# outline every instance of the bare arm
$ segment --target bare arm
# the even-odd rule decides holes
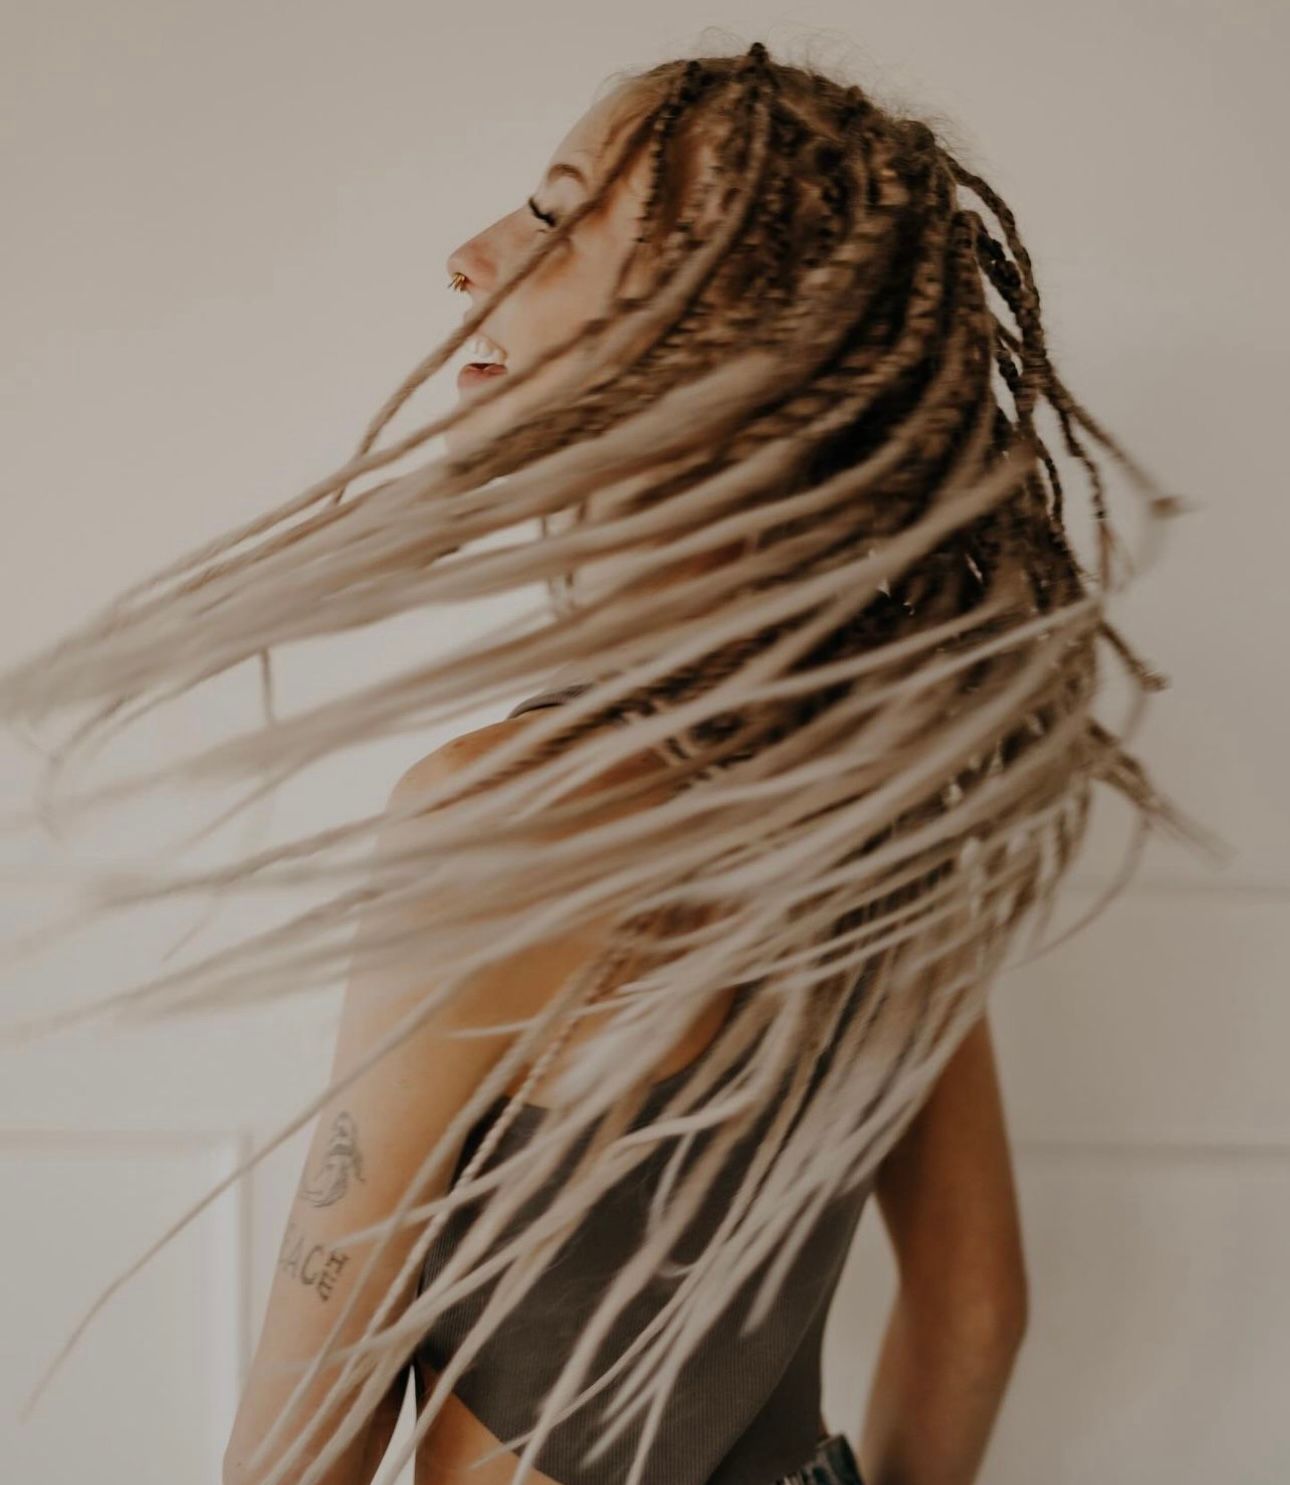
[[[249,1468],[248,1459],[270,1428],[300,1376],[274,1368],[316,1356],[366,1259],[368,1244],[336,1241],[346,1232],[373,1225],[391,1213],[427,1153],[514,1038],[512,1029],[494,1036],[456,1036],[461,1027],[512,1026],[536,1016],[573,967],[597,947],[613,916],[608,914],[523,950],[520,963],[502,958],[468,979],[449,1005],[430,1017],[322,1109],[290,1213],[265,1320],[224,1458],[224,1485],[258,1485],[266,1467]],[[363,976],[352,977],[343,1004],[332,1078],[358,1063],[425,996],[425,978],[412,973],[407,985],[372,984]],[[389,1446],[408,1386],[406,1366],[366,1425],[327,1472],[322,1485],[369,1485]],[[524,722],[497,723],[446,744],[407,773],[394,792],[393,803],[414,799]],[[409,1227],[393,1237],[358,1297],[339,1338],[342,1345],[359,1337],[417,1238]],[[270,1466],[320,1404],[338,1373],[328,1365],[312,1385],[270,1448]],[[283,1482],[296,1485],[350,1398],[324,1420]],[[642,766],[657,772],[658,761],[638,760],[574,787],[572,794],[590,794]],[[422,1203],[446,1189],[460,1151],[460,1143],[417,1197]],[[392,1323],[415,1295],[414,1279],[382,1323]],[[596,813],[611,817],[622,805]]]
[[[876,1368],[857,1454],[866,1485],[971,1485],[975,1480],[1027,1325],[1027,1282],[1011,1161],[987,1018],[983,1015],[949,1059],[928,1099],[880,1166],[874,1190],[898,1262],[899,1288]]]
[[[343,1234],[377,1223],[392,1212],[425,1156],[510,1042],[511,1031],[492,1037],[451,1035],[454,1027],[517,1021],[536,1012],[537,980],[498,968],[472,978],[454,1004],[429,1018],[321,1109],[285,1229],[262,1329],[224,1456],[223,1485],[257,1485],[320,1404],[338,1374],[335,1364],[324,1366],[269,1448],[268,1460],[252,1469],[249,1460],[299,1380],[300,1372],[277,1369],[316,1356],[375,1242],[350,1242]],[[387,973],[378,987],[369,975],[353,975],[343,1002],[332,1072],[333,1078],[357,1064],[426,994],[423,970],[392,986]],[[379,1407],[324,1476],[325,1485],[369,1485],[392,1438],[407,1388],[409,1367],[405,1365]],[[338,1339],[342,1345],[358,1339],[417,1239],[415,1225],[396,1233],[361,1289]],[[394,792],[394,802],[421,793],[470,754],[460,738],[411,769]],[[284,1485],[294,1485],[331,1435],[353,1392],[328,1414],[285,1476]],[[417,1196],[420,1203],[447,1188],[459,1147]],[[415,1275],[381,1323],[393,1322],[415,1295]]]

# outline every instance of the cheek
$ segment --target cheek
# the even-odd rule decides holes
[[[525,305],[525,329],[531,327],[535,340],[545,344],[565,336],[600,313],[609,296],[613,279],[605,272],[602,258],[580,245],[568,251],[558,251],[533,281],[532,300]]]
[[[513,343],[533,353],[571,336],[576,329],[604,313],[611,302],[621,265],[633,246],[634,221],[625,224],[617,215],[579,226],[570,245],[558,249],[516,295],[511,323]],[[622,289],[629,293],[636,285],[630,280]]]

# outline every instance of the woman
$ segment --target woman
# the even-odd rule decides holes
[[[358,1485],[375,1477],[412,1377],[418,1481],[654,1485],[974,1480],[1025,1326],[1027,1284],[986,1012],[987,991],[1021,921],[1047,906],[1082,838],[1093,782],[1113,785],[1153,824],[1198,837],[1092,711],[1103,639],[1145,690],[1162,685],[1104,620],[1103,599],[1124,580],[1093,444],[1113,454],[1156,519],[1177,509],[1069,394],[1048,357],[1031,266],[1007,206],[923,126],[755,44],[746,55],[673,61],[621,79],[565,135],[532,198],[453,252],[447,267],[472,301],[462,328],[390,399],[349,464],[270,516],[183,562],[0,687],[7,711],[32,717],[78,701],[99,707],[76,742],[279,642],[542,581],[554,608],[397,677],[208,750],[185,770],[283,777],[319,757],[530,685],[511,715],[441,746],[407,771],[383,816],[212,870],[130,882],[116,901],[260,880],[342,886],[310,914],[134,991],[135,1010],[292,990],[342,962],[351,966],[330,1086],[278,1139],[318,1113],[257,1351],[224,1459],[227,1484]],[[871,1189],[895,1247],[900,1281],[857,1453],[819,1415],[819,1336],[848,1242]],[[486,335],[495,367],[464,372],[455,413],[378,452],[375,441],[410,394],[473,334]],[[1062,479],[1034,423],[1043,397],[1091,485],[1099,562],[1087,572],[1064,535]],[[449,456],[344,500],[348,484],[443,432]],[[377,847],[356,885],[342,851],[371,838]]]

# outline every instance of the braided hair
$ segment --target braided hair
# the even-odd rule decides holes
[[[156,574],[60,643],[0,678],[0,714],[29,721],[84,710],[51,762],[50,798],[78,757],[150,710],[275,647],[420,610],[544,584],[553,601],[541,624],[502,627],[388,680],[362,683],[116,788],[118,798],[166,779],[248,779],[247,803],[322,757],[497,701],[554,667],[586,678],[583,693],[389,810],[212,868],[138,873],[103,890],[101,911],[246,884],[309,886],[320,902],[261,933],[66,1016],[149,1015],[292,993],[338,971],[434,956],[436,980],[373,1057],[443,1012],[477,972],[565,928],[609,916],[607,943],[521,1031],[425,1161],[376,1241],[422,1227],[402,1274],[357,1342],[338,1343],[345,1312],[296,1389],[339,1362],[330,1394],[263,1478],[272,1485],[313,1446],[298,1485],[313,1485],[364,1425],[428,1323],[490,1267],[505,1283],[428,1398],[407,1449],[416,1447],[461,1371],[601,1193],[681,1128],[714,1134],[705,1156],[673,1184],[632,1260],[610,1286],[526,1437],[514,1478],[522,1481],[554,1423],[604,1389],[590,1367],[611,1320],[657,1273],[724,1155],[769,1110],[774,1117],[728,1212],[625,1367],[593,1452],[638,1429],[628,1485],[639,1485],[667,1397],[687,1356],[749,1274],[766,1271],[746,1326],[763,1316],[822,1202],[869,1179],[974,1021],[1023,922],[1043,920],[1083,839],[1094,785],[1112,787],[1150,828],[1208,844],[1094,711],[1104,642],[1144,693],[1165,682],[1106,621],[1105,603],[1133,574],[1114,532],[1100,457],[1115,461],[1151,528],[1181,509],[1065,388],[1049,353],[1032,263],[1007,203],[920,120],[897,116],[859,88],[774,59],[759,41],[744,54],[671,60],[630,77],[638,107],[594,189],[394,391],[344,465],[280,506]],[[505,399],[549,365],[568,371],[558,391],[466,448],[351,492],[466,416],[461,406],[377,447],[397,412],[643,159],[649,176],[641,227],[608,309],[472,400]],[[482,1170],[510,1116],[593,1001],[619,1010],[566,1076],[579,1095],[552,1112],[525,1158]],[[681,1026],[733,984],[753,991],[713,1042],[702,1073],[640,1124],[648,1073]],[[1068,493],[1037,423],[1045,401],[1090,488],[1098,555],[1086,568],[1064,527]],[[454,1209],[483,1198],[487,1205],[443,1272],[399,1315],[386,1319],[396,1294]],[[516,1074],[528,1077],[455,1185],[442,1189],[448,1152]],[[540,1221],[494,1253],[489,1241],[586,1136],[593,1135]],[[644,809],[648,786],[614,767],[666,742],[676,755],[665,801]],[[649,580],[689,558],[732,547],[739,555],[660,591]],[[588,598],[578,570],[606,553],[622,559],[621,577]],[[338,1079],[236,1172],[242,1174],[346,1085]],[[356,870],[353,850],[395,828],[398,842]],[[653,275],[648,293],[623,289],[642,262]],[[590,804],[579,780],[611,779]]]

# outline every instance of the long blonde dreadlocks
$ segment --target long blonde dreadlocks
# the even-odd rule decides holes
[[[586,678],[581,693],[440,781],[429,797],[211,869],[117,876],[102,886],[102,911],[218,888],[301,885],[325,894],[309,911],[76,1013],[139,1018],[289,993],[340,971],[433,957],[436,983],[391,1035],[194,1208],[191,1217],[490,964],[605,913],[615,924],[608,945],[525,1026],[425,1161],[376,1239],[368,1269],[399,1228],[421,1230],[403,1272],[356,1343],[336,1344],[347,1306],[272,1432],[325,1364],[338,1367],[329,1400],[353,1395],[325,1442],[317,1409],[262,1478],[274,1485],[314,1447],[300,1485],[313,1485],[363,1425],[433,1318],[491,1276],[500,1287],[426,1401],[398,1470],[470,1360],[599,1196],[668,1139],[709,1130],[712,1142],[658,1203],[637,1252],[608,1288],[523,1443],[514,1479],[523,1480],[553,1425],[616,1381],[593,1455],[638,1428],[628,1485],[639,1485],[665,1403],[685,1359],[749,1275],[763,1275],[743,1328],[756,1325],[827,1200],[868,1180],[973,1022],[1023,920],[1042,920],[1083,838],[1095,781],[1124,794],[1141,821],[1205,845],[1205,834],[1158,794],[1119,736],[1093,717],[1104,640],[1144,694],[1165,684],[1108,623],[1104,606],[1133,570],[1113,530],[1096,449],[1112,456],[1143,500],[1148,531],[1179,508],[1069,393],[1051,363],[1031,264],[1008,206],[920,121],[897,117],[857,88],[773,60],[758,42],[743,56],[671,60],[636,77],[642,104],[601,183],[399,388],[367,430],[354,458],[297,497],[133,588],[79,632],[0,679],[2,714],[27,720],[88,708],[53,761],[52,789],[72,761],[157,706],[286,642],[543,583],[557,603],[422,664],[113,787],[117,799],[165,778],[254,780],[243,805],[323,756],[493,702],[554,668]],[[567,368],[560,391],[494,436],[350,495],[350,484],[418,450],[469,411],[461,407],[378,450],[377,439],[407,400],[610,192],[645,151],[652,171],[640,242],[655,281],[475,399],[506,398],[548,364]],[[552,1109],[522,1159],[480,1171],[525,1092],[517,1093],[451,1189],[425,1197],[452,1150],[520,1069],[531,1086],[593,1001],[619,1010],[565,1076],[576,1097]],[[657,1272],[731,1147],[769,1110],[773,1116],[729,1211],[650,1326],[605,1375],[588,1375],[612,1320]],[[734,984],[754,990],[712,1043],[701,1070],[646,1123],[638,1121],[652,1065],[699,1009]],[[1091,487],[1098,561],[1087,571],[1067,539],[1058,465],[1036,426],[1042,399]],[[643,784],[626,777],[596,795],[596,819],[573,786],[666,743],[678,754],[668,798],[642,810]],[[391,1319],[392,1300],[454,1209],[484,1197],[482,1213],[424,1293]],[[495,1252],[488,1244],[585,1137],[591,1140],[540,1218]],[[733,544],[740,555],[661,591],[650,582],[665,566]],[[578,569],[609,555],[622,563],[615,583],[580,597]],[[356,866],[353,852],[394,822],[399,843]],[[711,146],[711,169],[694,169],[698,139]]]

